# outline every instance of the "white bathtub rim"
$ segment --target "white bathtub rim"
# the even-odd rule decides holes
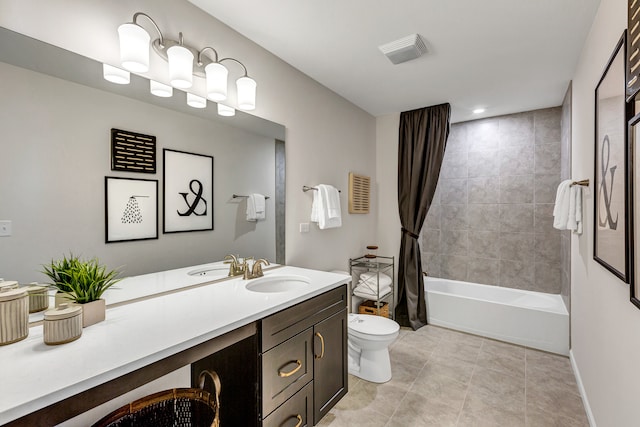
[[[458,283],[464,286],[470,286],[479,287],[494,291],[503,292],[516,292],[536,297],[551,298],[557,303],[553,308],[526,305],[517,303],[509,304],[500,301],[496,301],[459,294],[454,294],[447,292],[443,292],[435,290],[425,289],[426,294],[431,293],[442,295],[454,295],[457,297],[477,301],[487,301],[496,304],[511,306],[516,306],[522,308],[547,312],[556,314],[565,315],[569,314],[560,294],[552,294],[526,290],[522,290],[513,288],[508,288],[492,285],[488,285],[468,282],[427,276],[424,281],[425,285],[430,282],[434,282],[441,281],[447,283]]]

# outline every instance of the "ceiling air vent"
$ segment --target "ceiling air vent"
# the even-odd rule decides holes
[[[419,34],[413,34],[398,40],[379,46],[379,48],[389,59],[394,65],[418,58],[427,51],[425,44]]]

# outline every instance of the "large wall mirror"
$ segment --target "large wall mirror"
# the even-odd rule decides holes
[[[238,111],[234,117],[217,117],[215,103],[202,110],[187,106],[185,93],[175,89],[173,98],[159,98],[149,94],[149,80],[132,74],[130,85],[116,85],[103,80],[101,63],[0,27],[0,88],[2,147],[0,154],[0,220],[12,220],[12,236],[0,238],[0,277],[25,283],[45,280],[41,265],[70,252],[85,257],[97,257],[111,268],[122,267],[124,277],[216,261],[228,253],[267,259],[284,264],[284,126]],[[179,150],[213,157],[213,211],[214,231],[162,234],[163,149]],[[158,239],[129,242],[105,243],[105,176],[158,180],[159,222]],[[110,133],[114,128],[155,136],[157,143],[157,170],[154,175],[111,171],[110,160]],[[246,222],[246,199],[232,196],[260,193],[268,196],[265,221]]]

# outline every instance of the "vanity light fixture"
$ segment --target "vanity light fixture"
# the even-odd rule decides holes
[[[113,83],[120,84],[130,84],[130,73],[127,71],[107,64],[103,64],[103,75],[104,79]]]
[[[187,104],[192,107],[195,108],[206,108],[207,103],[206,99],[197,95],[191,93],[187,93]]]
[[[154,80],[150,80],[150,92],[154,95],[160,97],[171,97],[173,94],[173,89],[171,86],[158,82]]]
[[[244,110],[255,110],[256,92],[256,82],[248,75],[246,67],[238,60],[230,57],[219,59],[217,51],[211,47],[206,47],[200,50],[184,44],[183,33],[179,33],[178,42],[164,37],[159,27],[150,16],[142,12],[136,12],[133,16],[132,22],[122,24],[118,29],[120,45],[121,64],[127,70],[138,73],[143,73],[149,71],[149,53],[151,45],[155,52],[168,62],[169,68],[169,79],[172,86],[181,89],[186,89],[191,87],[193,83],[193,75],[206,78],[207,98],[216,102],[227,100],[228,70],[222,63],[226,61],[234,61],[243,68],[243,75],[236,81],[238,101],[238,108]],[[142,17],[146,18],[153,26],[158,34],[158,38],[151,40],[151,36],[137,21]],[[207,51],[213,52],[213,58],[206,56]]]
[[[220,103],[218,103],[217,106],[218,115],[223,116],[230,117],[235,115],[235,109],[233,108]]]
[[[473,112],[475,114],[480,114],[486,111],[484,108],[476,108],[478,109],[474,109]]]

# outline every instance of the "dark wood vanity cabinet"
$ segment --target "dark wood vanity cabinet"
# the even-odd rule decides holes
[[[310,426],[316,424],[347,392],[347,289],[344,285],[265,318],[261,323],[261,344],[260,364],[262,372],[261,417],[262,426],[279,426],[283,425]]]

